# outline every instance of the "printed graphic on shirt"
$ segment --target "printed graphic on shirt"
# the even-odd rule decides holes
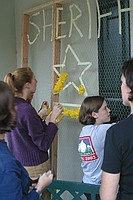
[[[80,154],[82,160],[85,161],[92,161],[97,159],[98,157],[93,146],[92,141],[90,136],[84,136],[79,138],[79,143],[78,150]]]

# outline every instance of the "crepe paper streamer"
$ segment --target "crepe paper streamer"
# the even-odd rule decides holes
[[[63,110],[61,114],[57,117],[56,122],[57,123],[59,123],[66,115],[66,117],[75,118],[77,119],[79,115],[80,107],[76,108],[78,109],[70,108],[72,109],[68,109],[65,107],[63,107]],[[50,108],[48,108],[48,114],[50,114],[52,112]],[[45,103],[43,106],[42,104],[42,109],[47,107],[46,106]],[[46,116],[45,116],[41,119],[45,120],[46,118]]]
[[[64,70],[62,73],[55,84],[53,91],[53,93],[58,93],[63,90],[64,86],[65,83],[68,76],[68,75]]]
[[[85,93],[85,89],[82,84],[80,85],[79,86],[78,94],[82,95],[83,94]]]

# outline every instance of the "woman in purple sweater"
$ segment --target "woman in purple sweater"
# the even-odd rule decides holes
[[[28,103],[29,99],[32,97],[36,90],[37,81],[34,74],[31,69],[32,68],[26,67],[22,68],[18,68],[12,73],[8,73],[5,77],[4,82],[8,83],[14,93],[15,97],[16,108],[17,114],[18,119],[16,128],[14,130],[7,134],[7,138],[9,146],[9,148],[12,152],[15,157],[24,165],[29,174],[31,178],[37,178],[41,174],[46,171],[50,168],[50,164],[49,160],[48,151],[53,141],[55,136],[58,129],[56,125],[56,119],[62,111],[62,105],[58,104],[54,106],[52,111],[45,121],[41,119],[46,113],[46,111],[41,110],[41,118],[30,103]]]

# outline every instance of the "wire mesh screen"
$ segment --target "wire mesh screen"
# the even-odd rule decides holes
[[[121,7],[119,7],[118,2],[117,0],[99,0],[99,7],[101,14],[107,13],[111,12],[111,16],[105,17],[101,20],[101,24],[100,37],[98,40],[98,54],[99,76],[99,94],[105,97],[106,97],[107,102],[109,107],[111,108],[112,114],[115,120],[121,120],[124,118],[126,118],[129,113],[129,108],[123,106],[122,103],[120,87],[121,83],[120,79],[121,73],[121,69],[123,61],[127,60],[130,56],[130,13],[128,12],[120,12],[122,9],[130,7],[129,6],[129,1],[127,0],[123,0],[119,1]],[[119,13],[122,15],[120,17]]]

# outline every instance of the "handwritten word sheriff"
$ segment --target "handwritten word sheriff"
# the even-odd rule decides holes
[[[60,19],[59,17],[61,13],[62,11],[63,13],[63,7],[60,7],[56,9],[56,39],[62,39],[67,37],[68,34],[69,39],[71,37],[73,29],[75,28],[81,38],[83,37],[83,34],[80,28],[77,24],[77,22],[82,15],[82,11],[79,7],[79,6],[74,3],[69,5],[70,17],[70,22],[69,29],[67,34],[62,35],[59,34],[59,26],[67,25],[65,24],[68,22],[64,21],[60,21],[59,19]],[[37,32],[34,39],[31,42],[29,34],[28,36],[27,34],[29,44],[32,45],[37,39],[40,34],[40,28],[36,23],[32,21],[32,18],[37,16],[41,14],[42,12],[43,18],[43,42],[45,42],[46,34],[46,28],[47,28],[51,27],[51,39],[52,37],[52,32],[53,34],[52,28],[53,27],[52,23],[48,24],[46,24],[46,15],[45,10],[43,10],[41,11],[36,13],[31,16],[30,17],[30,25],[34,27],[35,28]],[[112,12],[110,12],[102,14],[100,13],[100,9],[98,0],[95,0],[97,13],[98,23],[98,28],[97,37],[100,38],[101,20],[104,18],[112,15]],[[88,23],[88,39],[91,39],[92,35],[92,13],[90,4],[90,0],[87,0],[83,2],[85,2],[87,6],[88,18],[88,20],[86,20]],[[120,0],[117,0],[118,10],[118,18],[119,32],[120,36],[122,31],[121,24],[121,15],[123,12],[127,12],[133,10],[133,7],[125,8],[122,9],[121,6]],[[74,11],[76,9],[77,13],[76,17]],[[53,9],[51,9],[52,13],[53,16]]]

